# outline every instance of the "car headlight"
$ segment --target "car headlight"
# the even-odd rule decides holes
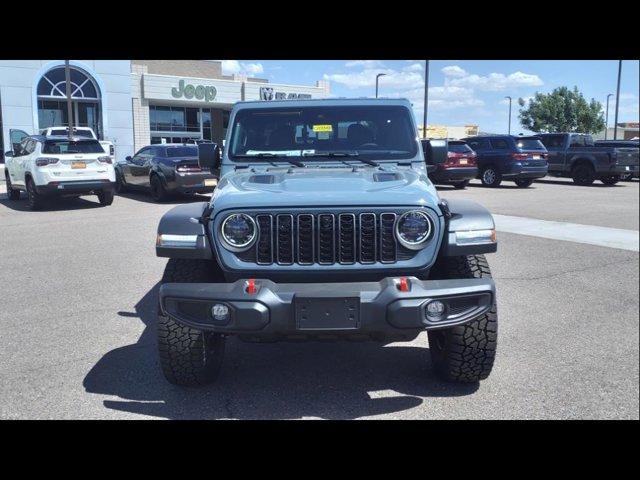
[[[409,249],[416,250],[422,249],[431,236],[433,231],[433,224],[431,218],[424,211],[414,210],[403,213],[397,220],[395,230],[396,237],[400,244]]]
[[[228,215],[221,224],[221,236],[227,248],[233,251],[244,251],[250,248],[254,243],[257,237],[257,227],[255,222],[251,216],[241,213]]]

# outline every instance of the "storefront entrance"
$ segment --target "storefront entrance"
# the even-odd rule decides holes
[[[184,143],[190,140],[203,140],[221,141],[223,138],[216,138],[216,130],[214,126],[215,109],[208,108],[158,105],[149,105],[149,112],[151,144],[168,143]],[[229,111],[222,111],[223,137],[226,132]]]

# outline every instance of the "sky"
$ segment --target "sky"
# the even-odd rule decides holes
[[[512,113],[512,133],[528,133],[519,124],[517,98],[529,98],[536,92],[547,93],[560,86],[578,87],[588,101],[593,97],[605,106],[607,94],[612,93],[609,110],[609,126],[613,126],[614,118],[618,61],[582,60],[563,61],[557,60],[536,61],[528,60],[431,60],[429,71],[429,103],[427,123],[451,126],[478,124],[482,132],[505,133],[508,126],[508,95],[513,98]],[[409,98],[413,105],[417,123],[421,126],[423,116],[425,60],[224,60],[223,73],[241,73],[267,79],[272,83],[314,85],[317,80],[329,80],[332,97],[375,97],[375,78],[377,73],[387,73],[379,81],[379,97]],[[619,122],[639,122],[640,61],[624,60],[622,68],[619,115]]]

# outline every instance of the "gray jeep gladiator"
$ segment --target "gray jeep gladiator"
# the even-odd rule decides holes
[[[474,382],[487,378],[493,366],[497,339],[497,318],[495,286],[484,254],[497,251],[494,221],[488,210],[468,200],[442,201],[428,177],[411,105],[406,99],[326,99],[237,103],[232,109],[224,153],[215,144],[199,144],[199,161],[202,167],[222,172],[210,202],[183,204],[167,212],[159,222],[156,255],[169,258],[159,291],[158,344],[161,368],[169,383],[188,386],[214,382],[220,370],[226,338],[231,335],[253,342],[284,340],[367,339],[383,342],[410,341],[426,330],[433,366],[440,376],[449,381]],[[447,142],[434,140],[427,145],[425,155],[435,163],[447,161]]]

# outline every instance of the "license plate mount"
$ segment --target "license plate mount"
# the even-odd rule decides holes
[[[85,169],[86,167],[86,162],[80,161],[73,161],[71,164],[71,168],[74,169]]]
[[[296,328],[299,330],[353,330],[359,328],[360,320],[360,313],[359,311],[360,301],[358,297],[303,297],[296,296],[295,301],[295,312]]]

